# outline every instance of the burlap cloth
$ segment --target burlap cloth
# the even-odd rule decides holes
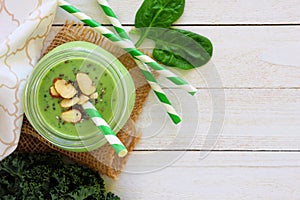
[[[121,49],[116,47],[109,41],[101,36],[90,28],[79,24],[75,24],[66,22],[46,50],[45,54],[54,48],[64,43],[74,41],[87,41],[99,45],[116,56],[130,72],[131,75],[135,83],[136,91],[136,100],[134,108],[130,118],[121,131],[119,131],[117,135],[127,148],[129,152],[135,147],[140,137],[140,133],[135,128],[134,124],[142,110],[143,106],[150,91],[150,87],[141,73],[139,72],[133,59]],[[93,151],[80,153],[63,150],[53,145],[38,134],[25,117],[24,118],[20,140],[18,146],[17,151],[26,152],[33,152],[31,153],[54,151],[62,153],[71,159],[95,170],[101,174],[105,174],[113,178],[117,178],[126,162],[129,154],[125,158],[120,159],[108,143],[107,144]]]

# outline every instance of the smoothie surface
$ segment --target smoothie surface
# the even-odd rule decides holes
[[[66,108],[62,108],[60,105],[61,98],[55,98],[50,95],[49,90],[53,83],[53,79],[60,78],[69,81],[75,81],[77,72],[83,72],[89,75],[89,76],[97,87],[97,91],[99,96],[96,100],[90,100],[108,123],[112,120],[119,99],[116,91],[117,87],[111,73],[98,63],[82,58],[73,58],[59,63],[54,66],[46,73],[42,79],[37,92],[38,108],[44,121],[59,132],[65,137],[70,138],[87,137],[99,131],[90,119],[84,119],[79,123],[76,124],[65,122],[60,119],[61,113],[67,110]]]

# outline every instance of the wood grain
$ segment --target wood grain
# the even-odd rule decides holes
[[[182,70],[174,70],[196,87],[201,88],[218,88],[222,87],[227,88],[300,88],[300,64],[297,66],[289,66],[289,58],[298,57],[296,52],[300,52],[300,37],[299,39],[300,26],[276,27],[203,27],[188,26],[182,28],[201,34],[210,38],[214,45],[214,54],[210,63],[200,68],[193,70],[186,71]],[[276,58],[281,57],[286,59],[281,59],[283,63],[285,62],[288,64],[279,64],[270,62],[273,58],[266,60],[262,59],[263,54],[271,50],[276,50],[276,48],[288,47],[293,44],[299,47],[293,51],[296,53],[288,51],[276,56]],[[55,26],[51,31],[49,37],[48,41],[49,43],[60,28]],[[163,78],[159,82],[168,87],[175,87]],[[127,31],[131,28],[127,26]],[[216,77],[214,71],[218,76]]]
[[[300,92],[298,88],[300,84],[300,68],[268,64],[254,59],[263,47],[267,49],[276,44],[286,43],[285,35],[289,33],[291,40],[298,40],[297,34],[300,30],[298,27],[222,27],[213,28],[208,27],[211,31],[206,31],[206,35],[211,35],[222,32],[225,38],[232,41],[220,39],[216,36],[212,36],[217,40],[215,44],[216,52],[213,59],[219,64],[217,68],[224,84],[221,88],[225,93],[226,107],[222,110],[217,111],[217,115],[224,115],[224,123],[220,132],[215,134],[218,138],[217,143],[212,147],[217,150],[299,150],[300,138],[298,134],[300,127],[299,121],[300,111]],[[209,148],[211,146],[204,146],[206,140],[210,140],[207,135],[210,129],[213,110],[211,93],[217,90],[215,85],[205,85],[204,73],[209,75],[208,68],[214,66],[206,66],[199,69],[199,74],[191,71],[184,76],[200,88],[196,98],[191,97],[181,90],[173,90],[167,91],[178,111],[183,110],[184,119],[183,123],[187,128],[176,130],[165,114],[164,110],[152,94],[137,125],[143,133],[143,137],[138,146],[138,150],[161,149],[173,150],[192,149],[198,150]],[[237,43],[233,42],[232,35],[238,35],[244,35]],[[50,38],[60,29],[56,27],[51,32]],[[198,108],[190,107],[192,101]],[[198,29],[206,30],[205,26]],[[246,40],[247,34],[251,41]],[[162,81],[167,87],[167,81]],[[295,89],[284,87],[297,87]],[[269,41],[265,40],[269,37]]]
[[[193,25],[210,24],[286,24],[299,24],[300,16],[299,12],[300,8],[299,0],[250,0],[204,0],[200,1],[194,0],[187,0],[184,14],[176,24],[189,24]],[[117,14],[123,24],[133,24],[136,12],[142,3],[142,0],[121,1],[117,0],[111,0],[109,3]],[[70,0],[69,2],[75,5],[84,12],[89,14],[92,17],[102,23],[106,24],[110,24],[106,19],[96,1],[92,0],[87,0],[83,1],[79,0]],[[55,23],[59,24],[64,23],[65,19],[74,19],[62,10],[58,10]]]
[[[143,156],[141,152],[135,152],[130,158],[125,170],[116,183],[106,178],[106,182],[111,185],[110,189],[120,195],[123,199],[142,200],[165,199],[180,199],[237,200],[251,200],[255,199],[259,200],[270,199],[274,200],[289,199],[298,199],[300,195],[298,188],[300,177],[300,153],[268,153],[212,152],[205,159],[201,160],[198,152],[186,152],[179,160],[172,164],[156,171],[151,172],[133,173],[144,170],[135,167],[142,166],[146,171],[148,167],[161,167],[159,163],[157,164],[147,159],[147,156]],[[161,158],[173,156],[177,152],[162,152],[163,156]],[[146,152],[152,154],[156,152]]]
[[[164,87],[173,104],[183,117],[183,123],[176,127],[172,124],[153,94],[151,94],[136,126],[144,135],[134,152],[130,155],[129,160],[118,181],[105,177],[107,188],[126,200],[181,199],[196,200],[200,199],[209,200],[248,200],[259,199],[266,200],[299,199],[300,195],[298,187],[300,183],[300,134],[300,61],[299,57],[300,47],[300,0],[205,0],[201,1],[187,0],[184,15],[174,24],[176,28],[189,30],[210,38],[214,45],[214,54],[210,63],[196,70],[186,71],[175,70],[200,90],[194,98],[160,78],[159,81]],[[133,27],[135,13],[141,4],[142,0],[123,1],[111,0],[109,2],[128,31]],[[68,0],[109,28],[109,23],[99,8],[95,0]],[[54,24],[48,39],[48,44],[66,19],[77,20],[58,8]]]
[[[163,109],[156,99],[153,94],[151,94],[136,127],[140,129],[143,134],[137,149],[142,150],[154,149],[171,150],[182,150],[186,149],[199,150],[213,147],[216,150],[300,150],[300,137],[299,133],[300,127],[299,119],[300,113],[300,89],[224,89],[225,99],[213,99],[218,97],[212,95],[215,91],[213,90],[201,89],[194,98],[179,90],[168,90],[167,92],[176,109],[180,111],[181,116],[183,116],[183,122],[181,126],[176,126],[171,123]],[[217,139],[215,146],[208,146],[205,143],[206,140],[212,142]],[[223,103],[222,100],[225,100],[225,108],[214,106],[213,102],[219,105]],[[221,128],[220,132],[210,132],[217,126]],[[225,116],[223,121],[221,116]]]

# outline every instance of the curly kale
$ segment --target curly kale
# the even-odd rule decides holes
[[[18,199],[34,200],[36,199],[57,200],[120,200],[119,197],[110,192],[106,193],[104,182],[98,173],[88,168],[75,164],[65,163],[62,157],[58,154],[51,153],[49,154],[38,154],[18,153],[14,153],[0,162],[0,199],[9,200]]]

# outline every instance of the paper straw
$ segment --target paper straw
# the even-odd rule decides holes
[[[118,18],[114,12],[111,7],[106,0],[97,0],[98,2],[98,3],[104,12],[118,34],[121,38],[129,40],[131,43],[131,40],[127,33],[120,22]]]
[[[126,148],[122,142],[119,139],[114,132],[107,123],[102,117],[101,115],[94,106],[91,102],[87,102],[82,105],[83,108],[86,112],[95,125],[100,129],[106,139],[107,140],[118,155],[120,157],[124,157],[127,153],[128,152]]]
[[[108,39],[118,46],[122,48],[130,54],[135,58],[143,62],[148,65],[153,69],[157,71],[160,74],[168,79],[172,82],[188,92],[192,95],[194,95],[197,91],[197,89],[192,86],[172,72],[168,70],[159,64],[154,60],[140,51],[136,47],[126,40],[123,39],[118,36],[108,29],[103,26],[99,23],[87,15],[83,13],[75,7],[72,5],[68,3],[63,0],[58,0],[58,5],[67,12],[71,14],[89,26],[94,29]]]
[[[180,123],[181,119],[174,108],[164,92],[161,88],[157,81],[147,66],[147,65],[141,63],[137,60],[135,59],[137,65],[151,87],[154,93],[165,108],[172,121],[176,124]],[[100,6],[113,26],[115,30],[122,39],[126,40],[133,45],[134,45],[127,33],[125,29],[123,27],[116,15],[106,0],[98,0],[98,2]]]

